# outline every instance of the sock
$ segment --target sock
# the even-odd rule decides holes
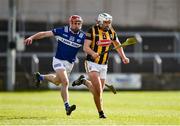
[[[66,102],[68,101],[64,102],[65,109],[68,110],[66,109],[70,108],[70,106],[68,102]]]
[[[44,76],[42,75],[41,74],[39,78],[42,82],[44,80]]]
[[[105,112],[101,111],[100,110],[99,115],[104,115],[104,113]]]

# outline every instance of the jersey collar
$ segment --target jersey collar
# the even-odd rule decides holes
[[[74,34],[79,34],[81,32],[79,31],[76,33],[73,32],[69,26],[69,31]]]

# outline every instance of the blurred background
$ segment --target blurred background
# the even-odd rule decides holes
[[[56,27],[67,25],[69,16],[76,14],[80,15],[84,20],[83,30],[86,31],[89,26],[95,24],[95,19],[99,13],[105,12],[111,14],[113,17],[113,26],[118,34],[119,40],[123,42],[129,37],[136,37],[139,42],[135,45],[126,47],[124,50],[126,54],[130,59],[130,64],[126,65],[123,64],[116,52],[111,52],[108,67],[108,75],[107,82],[115,86],[119,90],[180,90],[180,0],[0,0],[0,91],[6,90],[10,91],[17,90],[28,90],[36,88],[33,83],[32,74],[39,70],[42,74],[54,72],[51,65],[52,60],[57,44],[53,38],[35,41],[31,46],[24,46],[23,41],[27,37],[40,31],[50,30]],[[80,74],[85,73],[84,64],[85,55],[82,50],[78,54],[79,59],[77,62],[70,77],[70,82],[77,78]],[[40,88],[43,89],[55,88],[47,82]],[[70,89],[84,89],[85,87],[72,88],[70,85]]]

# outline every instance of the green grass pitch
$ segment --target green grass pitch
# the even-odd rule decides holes
[[[70,117],[65,114],[64,106],[62,100],[60,96],[60,92],[56,90],[57,91],[43,91],[21,92],[0,92],[0,125],[11,125],[9,124],[17,125],[21,124],[22,125],[28,124],[29,125],[49,125],[49,124],[53,125],[57,124],[62,125],[125,125],[123,124],[130,125],[174,125],[172,124],[180,125],[180,92],[178,91],[173,92],[171,91],[156,92],[130,91],[120,91],[115,95],[110,92],[104,92],[103,96],[104,98],[104,110],[108,118],[106,119],[99,119],[92,96],[89,91],[70,91],[70,103],[76,104],[77,108]]]

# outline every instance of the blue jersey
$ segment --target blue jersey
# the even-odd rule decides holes
[[[63,26],[65,27],[56,28],[52,30],[53,33],[58,43],[57,49],[56,53],[55,58],[62,60],[66,60],[71,63],[73,63],[75,61],[77,53],[81,46],[83,45],[85,37],[85,33],[82,31],[80,31],[76,34],[71,31],[69,26]]]

